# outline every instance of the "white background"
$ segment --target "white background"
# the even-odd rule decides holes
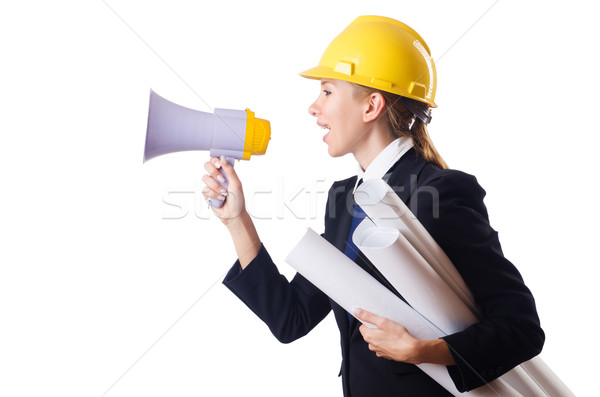
[[[597,106],[599,58],[597,49],[598,21],[591,2],[431,1],[305,1],[298,3],[254,1],[96,1],[4,2],[0,8],[0,190],[0,396],[306,396],[340,396],[338,331],[331,315],[306,337],[290,345],[280,345],[261,322],[219,282],[236,257],[227,232],[201,201],[201,178],[208,153],[184,153],[161,157],[142,165],[149,88],[182,105],[209,112],[212,107],[251,109],[271,122],[273,132],[267,154],[236,165],[262,240],[286,277],[294,274],[283,259],[308,226],[321,233],[327,187],[334,181],[356,172],[353,158],[329,159],[320,129],[306,110],[318,93],[318,83],[300,78],[297,73],[315,65],[330,40],[360,14],[386,15],[408,23],[425,38],[437,63],[439,86],[430,134],[450,166],[476,175],[488,194],[486,200],[492,225],[499,232],[505,255],[517,265],[535,296],[547,340],[542,357],[578,396],[589,396],[597,390],[598,266]]]

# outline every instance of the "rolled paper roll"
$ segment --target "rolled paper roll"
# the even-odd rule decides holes
[[[479,321],[473,313],[397,229],[377,227],[367,217],[356,229],[352,238],[355,244],[392,285],[408,302],[415,310],[438,328],[445,336],[460,331]],[[523,396],[532,397],[546,397],[547,395],[529,375],[520,367],[516,367],[501,377]]]
[[[538,356],[520,365],[539,385],[547,394],[548,396],[557,397],[575,397],[575,395],[539,356]]]
[[[364,211],[369,218],[379,227],[386,227],[398,229],[401,233],[460,298],[476,315],[479,311],[475,305],[470,290],[446,254],[430,235],[406,205],[383,179],[371,179],[363,182],[357,189],[354,197],[356,202]]]
[[[427,262],[399,231],[394,228],[374,227],[369,219],[365,219],[356,229],[353,236],[353,240],[355,244],[414,309],[438,327],[446,335],[462,330],[478,321],[478,319],[434,270],[429,266]]]
[[[378,179],[364,181],[355,191],[355,200],[368,216],[357,228],[353,236],[355,244],[414,308],[422,315],[437,326],[446,334],[457,332],[476,322],[480,314],[470,291],[461,276],[445,253],[405,204],[384,180]],[[526,396],[570,397],[574,395],[558,377],[538,356],[518,366],[501,377],[522,394]]]
[[[286,261],[308,280],[351,314],[355,308],[360,308],[392,320],[403,325],[410,334],[420,339],[436,339],[443,335],[441,331],[432,325],[423,317],[356,264],[322,237],[309,228],[304,236],[287,256]],[[502,380],[498,379],[472,391],[461,393],[457,390],[445,366],[434,364],[419,364],[417,366],[454,396],[485,397],[524,397],[512,387]]]

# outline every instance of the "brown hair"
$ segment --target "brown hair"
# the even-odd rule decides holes
[[[357,93],[364,95],[368,95],[374,92],[379,92],[383,97],[385,101],[385,108],[387,115],[387,123],[390,130],[395,137],[411,137],[415,148],[418,154],[426,160],[443,169],[450,168],[437,151],[427,131],[427,124],[404,106],[403,102],[410,101],[411,108],[424,111],[428,108],[427,104],[391,93],[356,84],[354,84],[357,88]]]

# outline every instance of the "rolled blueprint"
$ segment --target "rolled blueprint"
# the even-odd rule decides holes
[[[539,356],[538,356],[520,365],[540,386],[549,396],[553,396],[575,397],[571,390],[566,386]]]
[[[353,240],[355,244],[379,270],[383,275],[401,294],[413,308],[435,325],[446,335],[462,330],[478,321],[478,319],[435,271],[429,266],[427,262],[399,231],[394,228],[376,227],[367,217],[356,229],[353,236]]]
[[[386,182],[381,179],[371,179],[363,182],[357,189],[354,197],[356,202],[364,211],[369,218],[379,227],[386,227],[398,229],[401,233],[445,282],[474,313],[478,313],[478,309],[475,305],[471,292],[458,272],[448,257],[401,199],[397,195]]]
[[[351,314],[355,308],[360,308],[400,323],[414,336],[421,339],[435,339],[441,337],[442,333],[414,310],[322,237],[309,228],[304,236],[288,255],[286,261],[308,280]],[[443,387],[455,396],[484,397],[523,397],[501,378],[469,392],[463,393],[458,392],[444,365],[428,364],[418,364],[419,368]]]
[[[414,308],[436,325],[445,333],[457,332],[476,322],[479,311],[468,288],[459,273],[445,253],[396,193],[382,179],[366,180],[356,189],[355,200],[369,217],[357,228],[353,236],[355,244]],[[510,371],[501,377],[525,395],[559,397],[575,396],[538,356]],[[433,284],[439,288],[440,279],[448,286],[452,293],[448,293],[448,289],[437,290],[432,288],[423,289],[425,285]],[[390,229],[399,231],[400,235],[397,240],[393,241],[394,236]],[[435,299],[428,295],[425,291],[433,292]],[[465,315],[464,309],[469,309],[470,313]],[[384,229],[377,232],[374,226]],[[448,304],[452,309],[446,312]],[[404,271],[412,275],[408,278]]]
[[[439,329],[445,336],[460,331],[479,321],[473,313],[441,278],[397,229],[376,227],[371,220],[366,217],[356,229],[353,236],[354,243],[392,285],[408,302],[416,311]],[[521,368],[518,366],[500,377],[521,394],[528,397],[547,397],[547,395],[533,379]]]

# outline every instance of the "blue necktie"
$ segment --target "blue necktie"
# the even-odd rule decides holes
[[[346,244],[344,254],[349,258],[354,261],[356,259],[358,252],[358,248],[354,243],[352,239],[353,234],[357,227],[364,219],[367,216],[359,205],[355,203],[353,209],[353,214],[352,221]]]

